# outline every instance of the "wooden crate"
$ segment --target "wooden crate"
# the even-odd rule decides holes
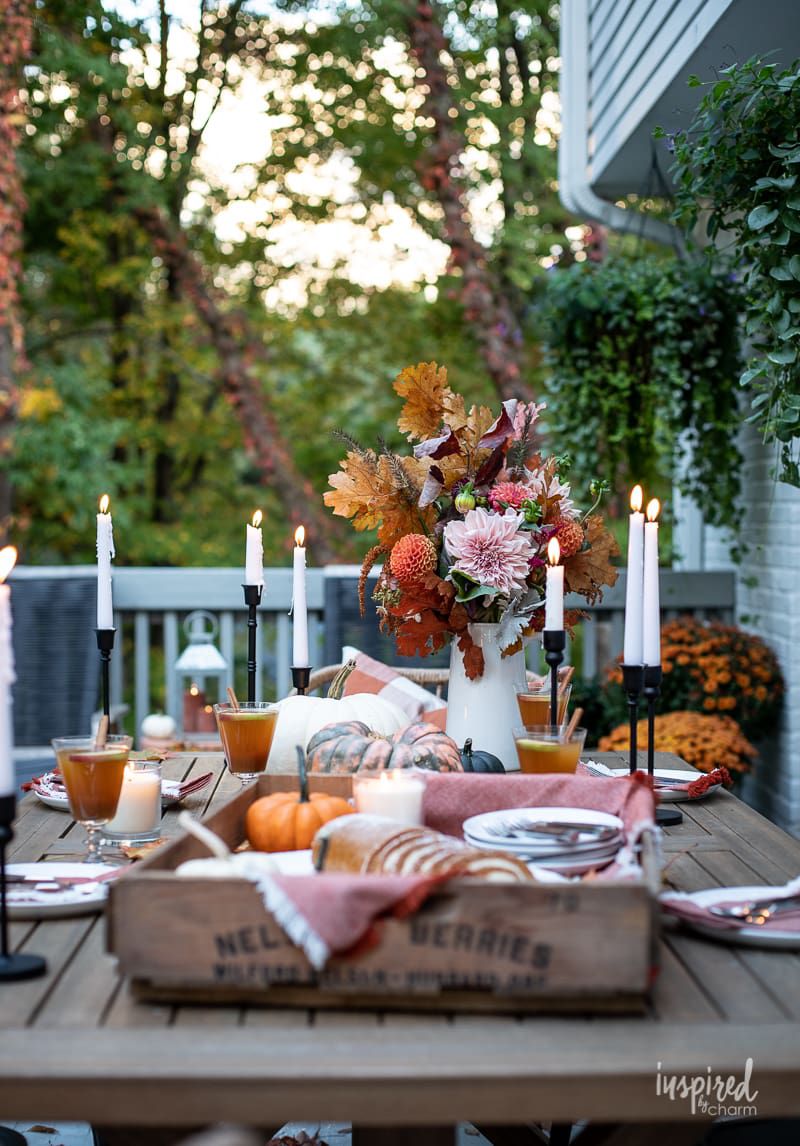
[[[452,881],[435,893],[411,919],[385,921],[381,945],[356,956],[333,958],[322,973],[315,972],[301,950],[292,945],[267,910],[253,885],[241,879],[205,880],[176,877],[173,870],[185,860],[207,854],[194,838],[186,835],[159,850],[111,887],[108,911],[108,944],[138,997],[179,1002],[243,1002],[260,1005],[503,1012],[643,1011],[654,972],[657,913],[654,895],[660,879],[652,837],[645,832],[642,852],[643,880],[556,885],[493,884],[474,880]],[[295,786],[294,777],[266,775],[244,789],[205,822],[233,848],[243,840],[245,811],[255,797]],[[317,776],[310,779],[311,789],[349,796],[353,788],[350,776]]]

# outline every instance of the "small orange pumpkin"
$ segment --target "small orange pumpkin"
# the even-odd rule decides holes
[[[255,800],[248,808],[245,819],[245,829],[248,840],[254,849],[266,852],[302,850],[310,847],[317,830],[328,821],[346,814],[352,814],[354,810],[345,799],[323,793],[314,793],[309,796],[304,751],[297,745],[299,792],[278,792]]]

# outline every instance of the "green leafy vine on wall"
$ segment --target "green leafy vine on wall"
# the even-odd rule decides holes
[[[546,297],[544,323],[549,363],[548,424],[560,440],[569,442],[576,485],[598,473],[617,490],[638,481],[651,490],[668,483],[675,468],[681,488],[698,502],[709,522],[736,529],[741,457],[735,442],[739,421],[737,379],[740,367],[737,332],[739,290],[731,275],[702,263],[690,263],[645,254],[636,258],[615,257],[596,264],[584,263],[550,275]],[[686,465],[677,465],[679,452],[685,450]]]
[[[800,159],[800,61],[784,72],[756,58],[723,70],[718,81],[708,85],[689,129],[674,136],[677,218],[690,231],[699,222],[714,245],[709,250],[714,258],[720,249],[731,248],[743,269],[746,304],[745,331],[754,353],[739,381],[751,394],[752,413],[749,420],[760,428],[766,441],[777,441],[780,453],[779,479],[800,487]]]

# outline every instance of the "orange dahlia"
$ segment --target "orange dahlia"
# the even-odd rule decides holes
[[[558,540],[562,560],[571,557],[580,550],[584,542],[584,530],[578,521],[561,518],[556,523],[556,536]]]
[[[392,549],[389,560],[390,570],[400,584],[413,584],[421,581],[436,569],[437,561],[437,551],[432,539],[420,534],[408,534],[401,538]]]

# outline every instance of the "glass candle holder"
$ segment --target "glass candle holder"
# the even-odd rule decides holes
[[[411,825],[422,825],[422,805],[425,788],[425,782],[420,776],[408,774],[401,770],[393,770],[380,773],[377,777],[358,777],[354,779],[353,788],[357,813],[379,815]]]
[[[159,840],[161,832],[161,763],[152,761],[129,761],[126,767],[116,813],[103,830],[103,837],[115,842],[141,843]]]

